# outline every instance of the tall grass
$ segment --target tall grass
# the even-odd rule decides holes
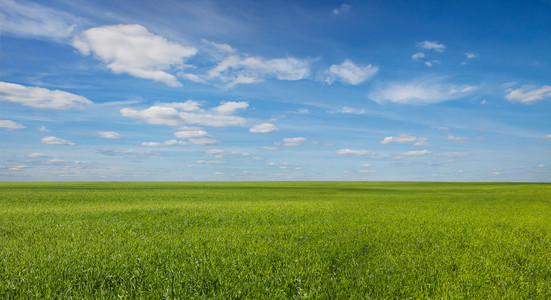
[[[144,183],[4,183],[0,184],[0,298],[184,298],[401,298],[530,298],[551,299],[551,184],[451,183],[307,182]]]

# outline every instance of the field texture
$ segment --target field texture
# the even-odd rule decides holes
[[[45,297],[60,298],[316,298],[332,299],[360,298],[455,298],[483,299],[494,298],[530,298],[551,299],[551,184],[318,182],[145,183],[4,183],[0,184],[0,299]]]

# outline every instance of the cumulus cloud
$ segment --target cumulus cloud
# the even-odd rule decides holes
[[[541,100],[545,98],[551,97],[551,86],[547,85],[544,85],[540,87],[541,88],[528,90],[528,88],[508,89],[508,94],[504,97],[508,100],[512,102],[518,102],[526,104]]]
[[[259,57],[243,57],[236,55],[230,55],[220,62],[214,67],[209,70],[205,76],[206,79],[219,79],[226,84],[227,88],[231,88],[238,84],[246,84],[260,82],[267,78],[276,78],[280,80],[300,80],[310,76],[310,71],[309,62],[306,60],[302,60],[290,57],[286,58],[271,59],[267,60]]]
[[[459,85],[444,83],[437,79],[425,79],[408,82],[395,82],[389,83],[384,86],[378,88],[373,92],[369,94],[369,98],[379,103],[391,102],[400,104],[419,105],[427,105],[457,99],[468,96],[476,87],[469,85]]]
[[[84,105],[92,104],[92,102],[84,97],[58,90],[49,90],[44,88],[34,87],[29,87],[17,84],[4,82],[0,82],[0,101],[5,101],[18,103],[30,107],[42,109],[56,109],[63,110],[73,108],[80,108]]]
[[[191,112],[181,111],[181,107],[178,107],[172,103],[168,105],[163,103],[158,103],[148,108],[141,110],[136,110],[128,108],[123,108],[120,111],[123,116],[136,119],[141,120],[149,124],[173,126],[174,127],[188,124],[195,125],[199,125],[215,127],[238,126],[244,126],[246,122],[244,118],[228,115],[215,114],[200,112]]]
[[[545,136],[544,135],[544,139],[551,139],[551,134],[549,134]]]
[[[184,131],[179,131],[174,133],[174,136],[177,138],[183,139],[196,138],[207,136],[208,136],[208,133],[206,131],[202,130],[188,130]]]
[[[366,150],[361,150],[343,149],[338,149],[340,150],[336,150],[336,155],[343,156],[359,156],[374,155],[374,153],[370,151]]]
[[[468,138],[466,137],[456,137],[450,134],[449,134],[447,138],[446,138],[447,140],[455,142],[460,144],[465,143],[466,143]]]
[[[284,146],[290,147],[291,146],[298,146],[302,144],[302,143],[306,141],[306,138],[302,137],[296,137],[292,138],[284,138],[282,141]]]
[[[44,37],[56,39],[63,39],[69,37],[73,31],[75,22],[78,22],[78,19],[67,13],[35,3],[8,0],[1,1],[2,10],[0,10],[0,18],[2,21],[2,31],[21,36],[28,37]]]
[[[169,41],[163,37],[150,32],[142,25],[136,24],[132,25],[113,25],[90,28],[74,39],[73,44],[83,55],[91,55],[104,62],[109,69],[117,74],[126,73],[139,78],[150,79],[164,83],[170,86],[182,86],[175,76],[167,72],[174,66],[182,66],[184,59],[196,54],[197,48],[183,46],[177,43]]]
[[[112,139],[120,139],[121,137],[121,135],[119,133],[111,131],[102,131],[98,132],[98,134],[101,138]]]
[[[417,47],[429,50],[433,50],[439,52],[443,52],[446,48],[447,47],[443,44],[436,41],[422,41],[424,42],[419,42],[417,45]]]
[[[42,126],[37,129],[37,130],[41,132],[48,132],[50,131],[46,128],[48,127]]]
[[[262,123],[260,124],[254,125],[253,127],[248,130],[252,133],[269,133],[278,130],[278,128],[274,125],[270,123]]]
[[[463,54],[467,57],[465,58],[472,59],[477,58],[478,56],[478,54],[473,52],[467,52]]]
[[[331,65],[329,69],[325,71],[325,76],[324,81],[330,84],[338,80],[342,83],[347,84],[356,85],[366,81],[373,77],[378,71],[378,67],[370,64],[366,66],[357,66],[350,60],[346,59],[342,64],[338,65]]]
[[[54,145],[65,145],[72,146],[76,144],[70,141],[55,137],[56,136],[48,136],[41,139],[41,143],[45,144]]]
[[[235,102],[229,101],[230,102],[225,102],[223,103],[219,106],[212,109],[215,112],[219,114],[233,114],[236,110],[241,109],[245,109],[250,105],[246,102],[242,102],[244,101],[239,102]]]
[[[9,120],[0,120],[0,128],[4,128],[12,130],[15,129],[22,129],[27,127],[19,123]]]

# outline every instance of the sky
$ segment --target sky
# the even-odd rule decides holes
[[[0,0],[0,181],[173,181],[310,180],[551,182],[551,0],[507,1],[197,1],[163,0],[156,1],[50,0],[46,1]]]

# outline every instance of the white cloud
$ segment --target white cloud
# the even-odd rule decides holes
[[[338,15],[342,15],[348,13],[350,11],[351,5],[347,4],[343,4],[338,8],[336,8],[332,10],[332,14],[337,16]]]
[[[269,133],[278,130],[278,128],[274,125],[270,123],[262,123],[260,124],[254,125],[253,127],[248,130],[252,133]]]
[[[223,164],[227,163],[225,161],[213,160],[198,160],[194,162],[197,164]]]
[[[446,48],[447,47],[443,44],[436,41],[422,41],[424,42],[419,42],[417,45],[417,47],[429,50],[434,50],[438,52],[443,52]]]
[[[362,167],[369,168],[367,167],[371,167],[371,164],[365,163],[367,164],[363,164]]]
[[[413,157],[419,156],[423,156],[431,154],[432,152],[428,150],[416,150],[414,151],[410,151],[398,153],[396,153],[394,158]]]
[[[478,54],[477,54],[473,52],[467,52],[465,53],[464,53],[467,58],[469,59],[473,59],[478,57]]]
[[[42,153],[30,153],[26,155],[29,158],[48,158],[50,157]]]
[[[536,166],[539,168],[542,168],[546,166],[544,164],[540,164]]]
[[[329,69],[325,71],[325,76],[324,81],[330,84],[337,80],[343,83],[347,84],[356,85],[368,80],[374,76],[378,71],[378,67],[370,64],[366,66],[357,66],[350,60],[346,59],[341,65],[331,65]]]
[[[227,57],[216,66],[210,69],[204,77],[208,79],[218,79],[227,84],[227,88],[231,88],[238,84],[244,84],[260,82],[267,78],[276,78],[280,80],[302,80],[310,75],[309,61],[305,60],[301,60],[291,57],[279,59],[272,59],[268,60],[258,57],[241,57],[236,55],[232,55]]]
[[[456,137],[450,134],[448,134],[447,140],[455,142],[460,144],[465,143],[466,143],[468,138],[466,137]]]
[[[428,67],[432,67],[433,66],[432,62],[428,61],[427,60],[424,64]]]
[[[113,156],[138,156],[151,155],[155,153],[150,150],[131,149],[111,148],[102,148],[97,150],[97,152],[104,155]]]
[[[183,60],[196,54],[197,50],[193,47],[186,47],[174,42],[169,41],[164,37],[151,33],[142,25],[136,24],[132,25],[114,25],[97,27],[86,30],[79,36],[74,39],[73,44],[83,55],[92,55],[107,64],[107,68],[118,74],[125,73],[141,78],[159,81],[171,86],[182,86],[175,76],[167,72],[174,66],[183,66]]]
[[[297,112],[303,114],[308,114],[309,112],[309,110],[305,108],[300,108],[302,109],[298,109]]]
[[[544,139],[551,139],[551,134],[549,134],[545,136],[544,135]]]
[[[417,139],[416,137],[410,136],[406,134],[400,134],[399,136],[395,137],[392,136],[386,137],[379,143],[384,144],[398,143],[400,144],[407,143],[412,143],[416,141]]]
[[[192,100],[187,100],[186,102],[182,102],[162,103],[157,103],[158,105],[166,107],[170,107],[182,110],[183,111],[194,111],[201,110],[200,107],[201,104],[199,102]]]
[[[278,165],[274,162],[270,162],[265,164],[268,166],[274,166],[274,167]]]
[[[391,102],[400,104],[419,105],[425,105],[452,100],[468,96],[476,87],[468,85],[458,85],[443,83],[438,79],[423,79],[410,82],[395,82],[389,83],[369,94],[369,98],[379,103]]]
[[[525,92],[526,88],[510,89],[508,91],[509,93],[504,97],[508,100],[512,102],[529,103],[541,100],[545,98],[551,97],[551,86],[547,85],[543,85],[538,89],[533,89]]]
[[[433,126],[430,128],[441,130],[449,130],[449,127],[441,126]]]
[[[214,111],[219,114],[225,114],[223,115],[229,114],[233,114],[236,110],[241,109],[245,109],[250,105],[246,102],[242,102],[244,101],[238,102],[233,102],[229,101],[231,102],[224,102],[219,106],[211,109]]]
[[[343,107],[335,111],[330,111],[330,113],[334,113],[351,114],[363,114],[365,113],[365,109],[363,108],[359,109],[346,106]]]
[[[176,127],[187,124],[192,124],[215,127],[238,126],[244,126],[246,122],[244,118],[228,115],[213,114],[200,112],[194,112],[178,111],[179,107],[175,107],[174,104],[166,105],[163,103],[157,103],[157,104],[146,109],[142,110],[136,110],[128,108],[124,108],[120,110],[121,114],[126,117],[137,119],[141,120],[149,124],[164,125]]]
[[[424,137],[419,137],[415,143],[414,142],[414,146],[430,146],[430,143],[428,142],[428,138]]]
[[[58,90],[49,90],[44,88],[34,87],[29,87],[17,84],[4,82],[0,82],[0,101],[6,101],[18,103],[27,106],[43,109],[58,109],[63,110],[73,108],[81,108],[84,104],[88,105],[93,103],[84,97]]]
[[[272,147],[267,146],[260,148],[263,150],[272,151],[276,151],[280,149],[277,147]]]
[[[219,143],[215,138],[209,136],[205,136],[205,137],[192,138],[188,140],[193,144],[198,145],[211,145]]]
[[[425,56],[426,55],[422,52],[418,52],[414,54],[413,54],[411,58],[414,60],[416,60],[420,58],[424,58]]]
[[[295,137],[293,138],[284,138],[282,141],[284,146],[289,146],[287,147],[294,146],[298,146],[302,144],[302,143],[306,141],[306,138],[302,137]]]
[[[54,145],[67,145],[72,146],[76,144],[70,141],[55,137],[56,136],[48,136],[41,139],[41,143],[45,144]]]
[[[174,133],[175,138],[184,139],[197,138],[201,137],[208,136],[208,133],[206,131],[200,130],[190,130],[186,131],[179,131]]]
[[[342,149],[338,149],[340,150],[336,150],[336,155],[343,156],[357,156],[374,155],[374,153],[370,151],[366,150],[360,150]]]
[[[120,139],[121,137],[121,135],[119,133],[111,131],[102,131],[98,132],[98,134],[101,138],[112,139]]]
[[[21,36],[28,37],[44,37],[57,39],[61,39],[69,37],[73,31],[74,25],[78,20],[70,14],[36,3],[30,3],[26,1],[1,0],[0,3],[2,10],[0,10],[0,20],[2,20],[2,31]]]
[[[38,131],[43,132],[48,132],[50,131],[46,128],[48,127],[42,126],[38,128]]]
[[[0,120],[0,128],[4,128],[12,130],[15,129],[22,129],[27,127],[19,123],[9,120]]]
[[[359,173],[376,173],[376,171],[374,170],[359,170]]]
[[[151,147],[157,147],[161,146],[161,144],[157,142],[142,142],[141,144],[142,146]]]

